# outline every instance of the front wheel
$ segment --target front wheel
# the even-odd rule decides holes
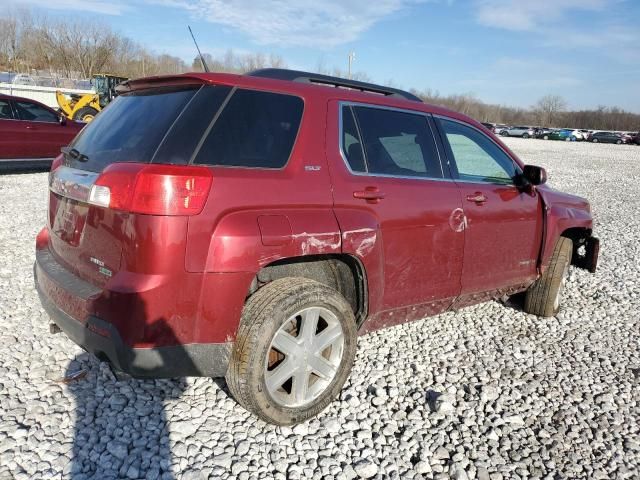
[[[594,143],[598,143],[598,139],[596,138],[595,138],[591,141]]]
[[[356,351],[357,333],[354,315],[349,303],[340,293],[325,285],[309,279],[289,277],[273,281],[251,296],[245,305],[226,377],[229,389],[237,401],[248,410],[267,422],[279,425],[289,425],[302,422],[320,413],[338,395],[350,373]]]
[[[573,244],[572,240],[566,237],[560,237],[555,247],[548,267],[542,276],[533,283],[526,292],[524,310],[528,313],[544,317],[549,317],[555,315],[559,310],[561,298],[572,257],[573,249]]]
[[[522,136],[522,138],[527,139],[529,138],[529,134],[528,133],[524,133]]]
[[[82,107],[78,111],[74,113],[73,118],[74,120],[83,122],[88,123],[92,121],[99,112],[95,108],[91,107]]]
[[[549,136],[548,135],[544,135],[543,138],[543,140],[549,140]]]
[[[619,145],[623,143],[622,142],[621,140],[617,140],[616,143],[617,144]]]

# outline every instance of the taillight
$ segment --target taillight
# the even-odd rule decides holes
[[[200,213],[206,201],[213,179],[211,172],[207,167],[128,163],[113,163],[102,172],[92,187],[88,203],[112,209],[144,214],[159,215],[194,215]]]

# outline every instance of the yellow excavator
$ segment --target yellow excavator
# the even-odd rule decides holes
[[[96,93],[78,94],[71,94],[68,96],[60,91],[56,91],[56,99],[61,111],[70,119],[85,122],[90,122],[116,95],[115,87],[119,84],[129,79],[128,78],[105,74],[95,74],[91,82]]]

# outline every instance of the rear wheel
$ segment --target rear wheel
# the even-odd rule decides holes
[[[251,296],[245,306],[226,377],[229,389],[238,402],[248,410],[267,422],[280,425],[287,425],[302,422],[318,414],[338,395],[350,373],[356,350],[357,333],[354,315],[349,304],[344,297],[330,287],[309,279],[289,277],[273,281]]]
[[[622,142],[621,140],[617,140],[616,143],[617,144],[619,145],[623,143]]]
[[[528,133],[524,133],[522,136],[522,138],[527,139],[529,138],[529,134]]]
[[[547,317],[555,315],[559,310],[561,298],[572,257],[573,249],[573,243],[571,239],[562,236],[557,242],[548,267],[543,275],[530,286],[526,293],[524,309],[528,313],[540,316]]]
[[[95,116],[99,113],[95,108],[91,107],[83,107],[73,114],[73,119],[77,121],[81,121],[87,123],[93,120]]]

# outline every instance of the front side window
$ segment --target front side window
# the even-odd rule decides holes
[[[303,100],[295,96],[275,93],[240,89],[234,93],[211,128],[195,158],[193,163],[221,166],[264,168],[281,168],[286,164],[291,153],[301,121],[303,109]]]
[[[57,116],[51,111],[43,107],[30,102],[16,101],[15,105],[18,115],[21,120],[43,122],[57,123],[59,120]]]
[[[4,100],[0,99],[0,119],[12,119],[13,117],[10,104],[7,100]]]
[[[440,119],[440,123],[447,139],[460,180],[505,184],[510,184],[518,172],[514,163],[509,156],[484,134],[472,128],[456,122]]]
[[[353,163],[359,161],[357,155],[360,147],[364,154],[366,171],[371,174],[412,177],[443,178],[436,146],[426,116],[372,107],[355,106],[351,107],[359,130],[352,135],[360,134],[360,143],[349,143],[350,132],[343,132],[343,146],[349,162],[355,171]],[[348,117],[346,108],[343,112],[344,129],[349,127]]]

